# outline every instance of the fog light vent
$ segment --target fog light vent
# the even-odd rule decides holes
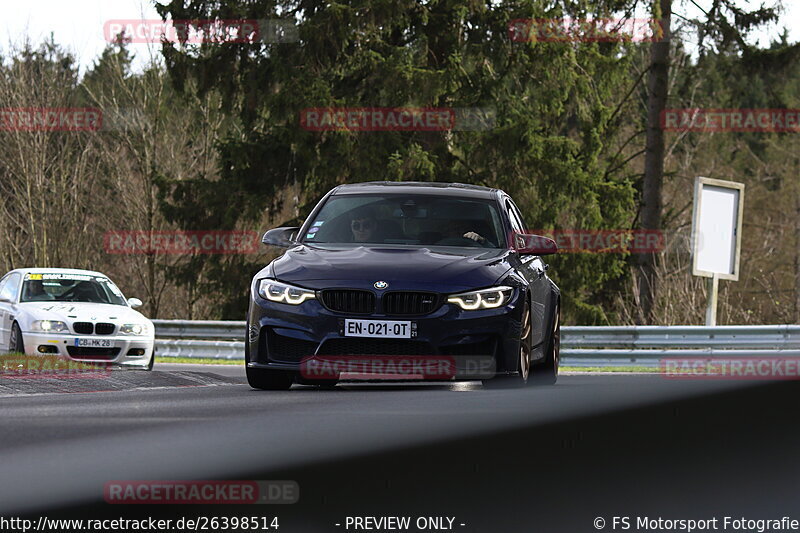
[[[139,348],[131,348],[127,353],[128,356],[143,356],[145,353],[145,349]]]

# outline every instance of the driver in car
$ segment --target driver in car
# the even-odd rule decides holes
[[[486,238],[474,231],[470,229],[468,221],[459,219],[452,219],[445,225],[444,229],[445,239],[464,238],[472,240],[483,245],[489,244]]]
[[[92,283],[87,281],[81,281],[68,291],[72,300],[75,301],[97,303],[104,303],[102,299],[98,295],[96,290]]]

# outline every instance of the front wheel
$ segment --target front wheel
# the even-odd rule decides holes
[[[531,382],[536,385],[552,385],[557,383],[560,359],[560,306],[557,304],[554,314],[553,321],[553,326],[548,341],[547,354],[544,362],[533,367]]]
[[[493,379],[483,380],[482,385],[487,388],[514,388],[523,387],[528,383],[531,372],[532,330],[530,307],[527,300],[522,315],[519,349],[518,366],[518,372],[514,374],[497,375]]]
[[[246,372],[248,383],[252,388],[264,390],[288,390],[294,381],[295,373],[291,371],[256,368],[246,367]]]
[[[9,343],[9,352],[16,353],[24,354],[25,351],[22,333],[20,328],[17,322],[14,322],[11,329]]]

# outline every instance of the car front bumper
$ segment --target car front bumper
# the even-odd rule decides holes
[[[481,362],[481,370],[486,371],[485,360],[491,360],[492,373],[517,372],[518,364],[523,291],[517,288],[508,302],[500,308],[466,311],[454,304],[444,303],[432,313],[419,316],[404,316],[380,314],[358,315],[328,310],[319,299],[308,300],[299,305],[270,302],[257,295],[251,295],[247,321],[246,357],[248,367],[302,371],[301,363],[311,357],[338,357],[342,358],[363,356],[378,357],[448,357],[460,368],[467,359]],[[342,332],[344,319],[389,320],[411,321],[415,335],[409,339],[378,339],[344,336]],[[478,376],[460,375],[452,379],[474,379]]]
[[[147,368],[153,355],[154,337],[80,335],[33,332],[22,332],[24,346],[26,355],[57,355],[64,356],[76,361],[111,364],[119,367]],[[76,340],[87,338],[98,339],[110,341],[112,346],[108,348],[89,349],[76,347]],[[132,355],[140,350],[142,355]],[[49,347],[43,352],[40,347]]]

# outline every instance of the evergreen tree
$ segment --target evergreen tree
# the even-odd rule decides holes
[[[335,3],[304,0],[288,2],[223,0],[191,2],[174,1],[160,8],[161,15],[178,19],[276,19],[297,24],[299,41],[290,43],[166,45],[163,54],[177,88],[194,83],[199,93],[218,92],[242,128],[220,142],[220,179],[213,182],[201,179],[168,185],[168,208],[179,223],[233,225],[242,220],[258,220],[265,209],[278,210],[279,191],[297,182],[306,201],[299,211],[305,216],[313,202],[337,183],[376,180],[456,181],[502,187],[517,198],[531,228],[619,229],[633,224],[634,192],[630,179],[619,169],[609,169],[610,143],[623,119],[614,112],[629,87],[629,50],[641,45],[619,42],[513,42],[509,37],[509,22],[515,19],[576,17],[618,14],[624,2],[565,2],[519,1],[490,3],[450,0],[430,2],[357,0]],[[303,129],[298,120],[303,109],[317,107],[384,107],[490,108],[497,114],[494,127],[484,131],[426,132],[314,132]],[[603,287],[626,276],[625,258],[615,254],[579,254],[555,258],[557,276],[565,286],[565,309],[571,318],[584,323],[606,321],[601,308]],[[220,286],[240,287],[241,279],[219,278]],[[243,298],[227,308],[243,307]]]

